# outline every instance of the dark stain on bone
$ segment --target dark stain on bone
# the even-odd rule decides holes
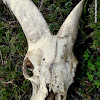
[[[66,63],[68,63],[68,60],[66,60]]]
[[[64,98],[63,94],[62,96],[61,94],[61,100],[65,99]]]
[[[56,87],[59,88],[59,86]]]
[[[43,58],[43,61],[45,61],[45,58]]]
[[[54,77],[57,78],[57,76]]]
[[[65,59],[63,58],[65,57],[61,56],[62,59]]]

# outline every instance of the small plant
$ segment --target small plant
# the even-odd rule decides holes
[[[91,49],[86,49],[85,53],[84,51],[83,60],[84,58],[83,63],[83,67],[82,65],[83,72],[82,72],[84,76],[81,80],[80,84],[81,86],[82,87],[78,89],[78,92],[81,93],[82,97],[83,95],[84,100],[93,100],[91,99],[95,100],[96,97],[96,99],[99,98],[99,94],[98,91],[100,87],[100,60],[99,53],[97,52],[91,52]]]
[[[92,4],[89,9],[89,17],[88,15],[89,19],[88,28],[92,29],[91,30],[91,33],[87,36],[86,36],[85,40],[91,38],[92,41],[85,51],[83,55],[82,69],[82,74],[83,76],[81,80],[79,89],[77,90],[79,94],[80,92],[81,96],[84,100],[99,100],[100,95],[99,91],[100,87],[100,55],[99,57],[100,53],[100,1],[98,1],[98,22],[96,23],[94,23],[94,14],[95,16],[94,7],[94,1]]]
[[[90,21],[89,27],[93,30],[91,34],[90,33],[90,37],[92,37],[93,41],[92,48],[96,50],[100,51],[100,1],[98,1],[98,10],[97,21],[98,22],[94,23],[94,12],[93,14],[94,10],[94,7],[90,9],[89,10],[90,15],[89,16],[89,23]],[[94,1],[92,5],[93,7],[94,5]]]
[[[88,50],[90,49],[87,49],[84,54],[84,56],[83,54],[84,60],[83,64],[84,66],[82,67],[87,66],[87,72],[86,73],[88,81],[92,83],[97,87],[95,88],[99,88],[100,86],[100,60],[99,53],[98,52],[94,52],[93,54]]]

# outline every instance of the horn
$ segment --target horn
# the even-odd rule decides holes
[[[57,35],[59,36],[57,37],[63,37],[68,36],[66,37],[71,37],[71,41],[73,39],[75,41],[77,36],[78,28],[77,28],[79,23],[79,19],[80,19],[82,13],[83,7],[85,0],[81,0],[77,5],[71,12],[64,22],[60,29],[61,30],[59,30]]]
[[[28,42],[32,41],[31,42],[33,43],[40,39],[42,36],[48,36],[52,35],[50,33],[50,31],[46,22],[42,15],[38,9],[31,0],[3,0],[4,3],[9,7],[16,17],[21,25],[26,37]],[[29,42],[28,44],[30,44]]]

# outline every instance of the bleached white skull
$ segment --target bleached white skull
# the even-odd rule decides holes
[[[57,35],[54,36],[50,34],[50,31],[46,22],[41,14],[37,8],[33,3],[31,0],[3,0],[6,5],[10,8],[15,15],[22,27],[27,39],[28,43],[28,50],[23,63],[23,68],[22,68],[25,78],[31,81],[33,90],[31,100],[66,100],[67,91],[70,85],[72,84],[75,73],[76,67],[78,62],[73,53],[73,46],[77,36],[77,32],[78,30],[77,28],[82,11],[84,2],[84,0],[81,0],[79,3],[70,14],[65,21],[61,27]],[[29,67],[33,74],[31,78],[29,75],[28,76],[26,69]]]

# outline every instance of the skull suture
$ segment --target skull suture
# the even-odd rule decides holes
[[[41,14],[37,8],[33,3],[32,1],[28,0],[3,0],[6,5],[10,8],[15,15],[22,27],[27,39],[28,43],[28,50],[23,63],[23,74],[25,77],[27,79],[31,81],[33,90],[31,100],[66,100],[66,97],[69,86],[72,84],[75,73],[76,67],[78,62],[73,53],[73,46],[77,36],[77,32],[78,30],[77,28],[82,11],[84,2],[86,0],[81,0],[79,3],[70,14],[67,18],[64,23],[61,27],[57,35],[54,36],[50,34],[50,31],[46,22]],[[33,74],[31,77],[28,75],[26,70],[27,68],[31,70]]]

